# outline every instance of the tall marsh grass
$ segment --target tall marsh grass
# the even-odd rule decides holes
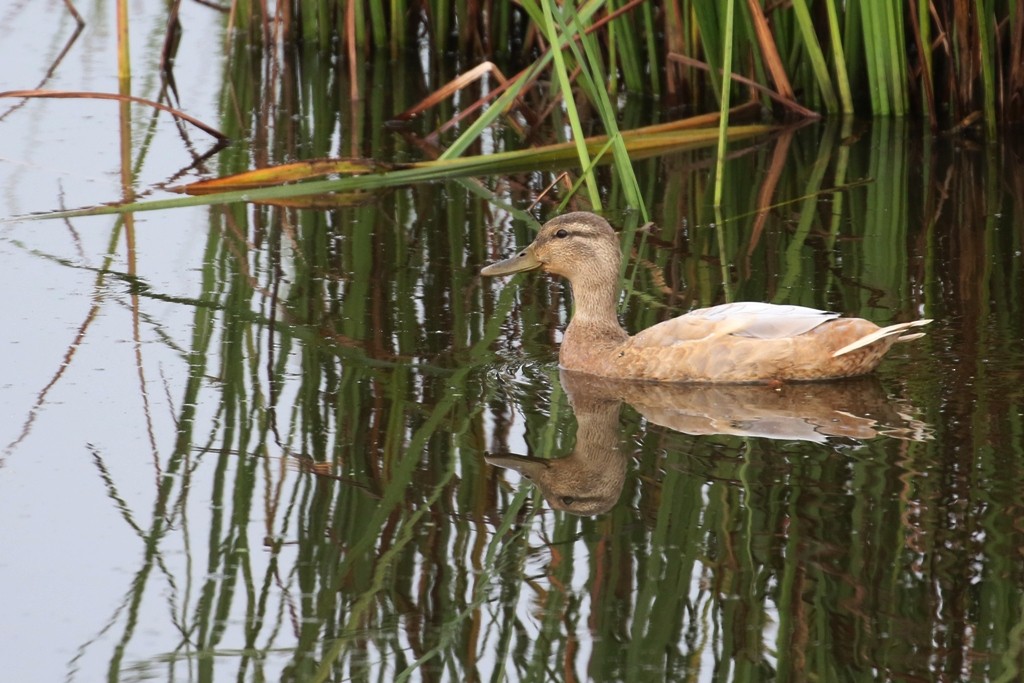
[[[1024,113],[1024,7],[1011,0],[868,2],[795,0],[785,3],[756,0],[598,0],[556,3],[552,0],[389,0],[282,0],[270,15],[265,4],[235,0],[231,15],[234,22],[254,35],[312,44],[352,61],[382,50],[395,55],[414,46],[437,61],[455,59],[464,71],[484,59],[529,65],[541,55],[553,39],[542,17],[552,14],[569,26],[578,17],[603,56],[598,80],[608,92],[631,91],[662,96],[666,106],[708,111],[722,101],[721,72],[726,54],[731,54],[732,88],[751,93],[782,116],[810,110],[820,113],[852,113],[919,117],[935,128],[982,120],[990,131],[1000,122],[1019,121]],[[735,29],[727,19],[734,12]]]

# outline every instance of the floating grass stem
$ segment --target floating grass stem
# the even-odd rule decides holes
[[[722,202],[722,191],[724,180],[726,145],[729,122],[730,83],[731,79],[733,34],[734,17],[736,0],[726,0],[725,5],[724,52],[723,57],[720,114],[717,153],[715,190],[714,191],[714,207],[720,207]]]

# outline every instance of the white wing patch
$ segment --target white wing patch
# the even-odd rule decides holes
[[[841,314],[795,305],[779,305],[756,302],[738,302],[699,309],[653,326],[634,336],[634,343],[644,346],[669,346],[679,342],[715,336],[730,335],[761,339],[779,339],[801,335],[830,320],[837,318]]]

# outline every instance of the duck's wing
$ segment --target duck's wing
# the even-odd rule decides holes
[[[655,325],[635,335],[630,342],[635,346],[671,346],[684,341],[692,341],[711,337],[729,335],[761,339],[780,339],[801,335],[830,320],[837,318],[840,314],[796,305],[779,305],[755,302],[738,302],[699,309]]]

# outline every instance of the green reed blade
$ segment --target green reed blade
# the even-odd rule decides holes
[[[834,0],[826,0],[829,26],[829,40],[832,50],[833,61],[835,68],[837,85],[839,90],[840,110],[843,114],[852,114],[854,110],[846,59],[839,23],[839,17]]]
[[[443,53],[446,48],[447,39],[449,27],[451,26],[451,4],[450,0],[431,0],[430,7],[430,15],[433,20],[431,27],[432,33],[431,45],[435,53]]]
[[[882,18],[885,27],[884,38],[888,48],[885,60],[889,75],[886,79],[890,86],[894,114],[901,116],[906,113],[907,90],[907,78],[905,62],[905,45],[902,39],[903,27],[902,3],[881,3],[885,6]]]
[[[613,22],[607,25],[606,29],[608,37],[605,43],[607,48],[608,64],[607,74],[610,80],[605,81],[605,85],[612,94],[619,93],[620,83],[618,76],[620,69],[619,64],[622,56],[619,43],[618,36],[619,32]]]
[[[931,31],[931,23],[929,9],[930,0],[918,0],[917,7],[917,20],[918,42],[921,47],[920,65],[921,69],[922,99],[922,109],[934,127],[936,124],[937,114],[935,110],[934,87],[934,59],[931,47],[932,42]]]
[[[385,17],[384,7],[384,3],[377,0],[371,0],[369,3],[370,18],[372,30],[372,43],[375,48],[381,49],[389,43],[388,36],[388,24]],[[403,26],[392,24],[392,33],[401,34]]]
[[[617,63],[622,72],[623,80],[627,90],[635,92],[643,91],[644,85],[642,57],[636,28],[637,24],[636,18],[628,14],[620,17],[608,24],[608,53],[618,55]],[[615,63],[609,60],[608,83],[616,83],[616,72]],[[607,10],[612,11],[624,3],[609,1]]]
[[[392,60],[398,59],[399,53],[405,49],[407,44],[406,36],[407,32],[407,18],[408,8],[405,0],[390,0],[390,21],[389,44]]]
[[[975,13],[978,26],[978,46],[983,88],[983,109],[985,117],[985,128],[989,139],[993,139],[996,132],[996,90],[994,70],[995,66],[995,61],[993,57],[994,27],[995,20],[992,5],[992,0],[975,0]]]
[[[805,0],[793,0],[792,5],[803,40],[804,47],[810,60],[812,69],[815,75],[819,90],[824,100],[827,111],[831,113],[840,111],[838,100],[837,101],[826,61],[819,42],[814,30],[813,23]]]
[[[317,30],[317,45],[322,49],[326,49],[330,45],[331,37],[331,22],[327,20],[332,14],[332,9],[330,4],[330,0],[318,0],[316,10],[316,21],[315,26]],[[357,1],[356,6],[357,17],[356,26],[361,29],[362,25],[360,21],[361,15],[361,6]],[[359,43],[361,48],[365,43],[365,39]]]
[[[847,3],[842,14],[842,38],[844,58],[844,66],[850,83],[860,89],[867,85],[866,72],[865,38],[863,32],[862,3]],[[855,88],[851,86],[851,95],[853,95]]]
[[[860,5],[862,24],[862,33],[866,48],[866,62],[873,114],[884,116],[890,115],[889,91],[887,79],[888,72],[886,66],[885,49],[883,43],[883,25],[875,4],[869,2]]]
[[[494,15],[489,29],[492,47],[498,54],[508,54],[510,50],[511,28],[511,22],[513,11],[512,7],[502,2],[501,4],[493,8]]]
[[[724,34],[724,51],[722,67],[721,101],[717,150],[716,173],[713,206],[721,207],[726,155],[726,141],[728,132],[731,83],[734,14],[736,0],[726,0],[726,10]]]
[[[598,211],[601,207],[600,189],[592,170],[587,170],[591,165],[591,160],[586,145],[583,129],[576,106],[564,56],[560,46],[561,42],[552,7],[554,0],[540,0],[545,21],[542,27],[547,37],[549,45],[553,46],[552,53],[554,63],[553,67],[573,134],[573,138],[586,181],[586,186],[591,206]]]
[[[601,76],[604,72],[599,48],[596,38],[586,33],[578,18],[574,18],[574,25],[585,55],[581,55],[579,47],[576,43],[569,43],[574,55],[581,67],[580,80],[600,115],[613,155],[613,165],[622,183],[629,206],[640,210],[647,221],[648,214],[632,165],[630,157],[618,128],[616,109],[603,85],[607,81]],[[567,30],[563,23],[563,33]]]
[[[727,110],[728,106],[722,107],[722,97],[721,84],[714,76],[722,67],[720,59],[725,49],[725,43],[718,17],[718,10],[721,4],[716,0],[694,0],[692,7],[696,20],[698,35],[703,44],[703,55],[711,69],[710,81],[716,99],[719,103],[720,110]],[[683,21],[682,26],[684,30],[689,22]]]

